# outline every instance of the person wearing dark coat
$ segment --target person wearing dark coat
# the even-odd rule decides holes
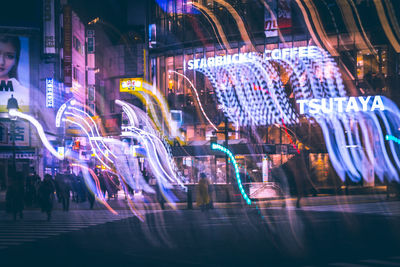
[[[294,191],[297,196],[296,207],[299,208],[301,207],[301,199],[311,193],[316,192],[315,187],[311,179],[308,171],[306,167],[306,163],[305,151],[300,154],[295,156],[287,162],[287,166],[290,168],[289,172],[292,177],[292,180],[294,180],[295,186]]]
[[[25,189],[25,202],[26,206],[31,206],[36,203],[36,184],[38,183],[38,179],[40,182],[40,178],[34,171],[26,178]]]
[[[21,219],[23,218],[24,200],[24,185],[23,174],[19,172],[18,173],[12,172],[9,178],[10,183],[7,190],[6,197],[6,210],[8,213],[12,213],[14,221],[16,221],[18,213]]]
[[[86,186],[86,192],[88,201],[90,205],[90,209],[92,210],[94,206],[95,198],[95,196],[93,192]]]
[[[60,177],[58,182],[59,192],[59,196],[63,207],[63,211],[69,211],[70,195],[71,189],[70,182],[70,178],[68,173],[67,173],[60,175]]]
[[[82,171],[81,173],[80,171],[76,179],[77,185],[77,195],[78,195],[77,199],[78,201],[76,202],[85,202],[86,200],[86,186]]]
[[[51,218],[51,214],[53,207],[54,194],[55,188],[51,175],[47,174],[46,174],[43,181],[40,183],[38,191],[39,204],[41,208],[42,212],[46,212],[48,222]]]

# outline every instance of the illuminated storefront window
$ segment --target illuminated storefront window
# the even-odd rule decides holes
[[[375,51],[378,53],[376,55],[359,51],[357,53],[357,78],[362,82],[360,85],[361,90],[369,94],[374,93],[378,94],[383,93],[387,91],[386,76],[387,78],[387,49],[383,48],[377,48]]]

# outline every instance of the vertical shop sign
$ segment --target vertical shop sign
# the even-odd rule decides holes
[[[55,107],[54,106],[54,79],[52,78],[46,78],[46,107],[51,108]]]
[[[262,176],[263,182],[268,182],[269,178],[269,162],[268,157],[264,157],[262,161]]]
[[[67,5],[65,6],[64,7],[63,17],[64,37],[64,53],[63,51],[64,57],[64,82],[65,86],[72,87],[72,14],[71,7]]]
[[[54,4],[54,0],[44,0],[43,3],[43,35],[44,53],[47,54],[54,54],[56,53],[55,46],[55,17]]]
[[[95,51],[95,34],[94,30],[87,30],[87,53],[89,54],[93,54]]]

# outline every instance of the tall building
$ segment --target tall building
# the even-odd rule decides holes
[[[246,178],[259,182],[267,180],[271,169],[280,166],[296,155],[298,148],[307,148],[305,165],[311,173],[320,173],[313,177],[315,184],[321,187],[332,185],[333,181],[327,178],[332,172],[320,127],[313,122],[301,121],[301,123],[287,126],[265,125],[254,127],[239,127],[233,124],[226,125],[213,84],[206,76],[187,64],[203,58],[213,58],[249,52],[262,54],[274,52],[276,57],[283,49],[319,46],[332,56],[338,67],[346,90],[349,95],[383,94],[390,97],[396,95],[399,82],[399,38],[387,22],[395,23],[396,17],[392,15],[388,20],[374,1],[357,1],[351,6],[341,1],[249,0],[245,1],[217,0],[170,0],[166,1],[149,1],[148,14],[149,14],[148,35],[150,71],[148,80],[164,93],[171,107],[181,110],[185,114],[182,127],[188,144],[186,148],[173,147],[173,151],[180,167],[193,183],[197,181],[199,172],[206,171],[214,182],[229,183],[225,176],[226,161],[223,157],[210,153],[208,148],[210,140],[215,133],[219,140],[226,138],[222,132],[229,127],[229,144],[238,156],[238,161]],[[293,86],[289,71],[279,64],[275,67],[285,92],[285,97],[296,109],[293,97]],[[204,111],[212,123],[207,122],[203,113],[197,108],[196,94],[189,80],[193,83]],[[397,1],[388,1],[382,8],[387,11],[394,10],[392,5],[397,6]],[[217,132],[211,123],[218,127]]]
[[[15,148],[16,164],[17,171],[25,175],[32,171],[37,172],[42,178],[45,173],[53,174],[61,169],[63,163],[58,160],[45,149],[34,126],[21,119],[16,120],[15,134],[11,129],[6,107],[7,101],[12,95],[17,100],[21,111],[35,118],[43,127],[47,137],[54,148],[64,147],[69,134],[65,135],[64,128],[56,128],[55,122],[57,110],[64,102],[73,97],[82,102],[87,103],[86,52],[86,27],[76,13],[66,1],[52,0],[45,0],[41,1],[33,1],[25,8],[31,13],[25,14],[17,6],[19,1],[15,1],[16,9],[10,8],[10,13],[2,17],[0,32],[2,45],[15,44],[14,56],[18,65],[13,73],[3,73],[1,78],[2,94],[1,98],[0,145],[0,181],[2,188],[6,186],[10,168],[13,163],[13,148]],[[15,135],[15,147],[12,140]]]

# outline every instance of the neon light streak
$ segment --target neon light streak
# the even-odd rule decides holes
[[[389,141],[393,141],[400,145],[400,139],[392,135],[386,135],[385,138],[385,140]]]
[[[96,146],[103,156],[107,158],[112,164],[113,162],[108,156],[105,152],[104,154],[103,148],[102,150],[97,142],[97,140],[92,138],[92,137],[97,138],[101,136],[99,136],[95,137],[93,130],[89,123],[82,117],[73,113],[69,112],[65,112],[65,114],[70,115],[74,116],[73,117],[81,119],[90,130],[90,131],[92,134],[92,136],[90,136],[88,132],[88,138],[90,143],[93,149],[94,147],[92,144],[92,142],[93,140]]]
[[[59,109],[56,116],[56,127],[60,127],[61,125],[61,119],[62,115],[65,110],[67,106],[67,105],[65,102]]]
[[[245,192],[241,182],[239,168],[237,163],[231,151],[225,147],[216,143],[212,143],[211,145],[211,149],[214,150],[218,150],[223,152],[228,155],[231,161],[235,171],[235,174],[239,189],[243,197],[248,205],[251,205],[251,201],[250,199]]]
[[[100,184],[99,180],[97,176],[92,169],[89,168],[81,164],[73,163],[70,165],[79,167],[82,169],[89,172],[94,180],[95,181],[97,190],[100,192]],[[118,215],[118,213],[113,209],[111,207],[105,200],[104,197],[100,197],[95,194],[96,198],[111,212],[116,215]]]
[[[48,140],[45,134],[42,126],[36,119],[31,116],[27,114],[25,114],[15,110],[10,110],[9,112],[10,116],[14,117],[18,117],[24,119],[28,121],[34,125],[36,129],[43,144],[48,150],[51,154],[60,160],[64,160],[64,156],[59,154],[53,147]]]
[[[150,96],[157,104],[160,107],[162,116],[164,117],[164,121],[169,129],[169,134],[176,133],[178,132],[173,127],[170,123],[171,119],[171,116],[169,112],[169,108],[167,103],[162,95],[155,86],[152,86],[144,82],[142,88],[137,88],[133,91],[128,92],[139,97],[142,101],[150,110],[153,115],[153,118],[157,125],[159,125],[159,130],[162,126],[157,119],[157,116],[152,106],[148,104],[147,96]],[[178,133],[178,136],[176,137],[181,144],[182,142],[182,136]],[[143,97],[145,100],[147,101],[143,101]]]
[[[296,145],[293,141],[288,132],[288,130],[284,122],[283,117],[282,119],[282,123],[284,127],[285,132],[287,136],[288,137],[291,144],[292,144],[293,148],[295,148],[298,154],[300,154],[300,151]]]
[[[211,121],[205,112],[201,103],[197,90],[194,86],[192,82],[188,79],[188,77],[183,74],[180,73],[173,70],[169,70],[169,71],[177,74],[183,77],[188,81],[192,88],[195,93],[197,101],[202,112],[206,119],[213,128],[217,131],[218,131],[217,127]]]
[[[256,51],[256,49],[252,42],[251,41],[249,35],[245,26],[242,18],[233,6],[226,1],[222,0],[215,0],[217,3],[225,7],[232,16],[236,22],[238,28],[241,36],[244,42],[251,47],[253,51]]]
[[[101,136],[98,130],[97,126],[95,122],[89,114],[84,111],[74,107],[68,107],[68,109],[70,109],[75,110],[84,114],[88,118],[89,118],[94,126],[96,132],[99,137]],[[101,138],[99,141],[101,141],[102,144],[106,149],[113,157],[116,157],[104,142],[103,142]],[[93,140],[95,140],[94,138]],[[94,134],[93,135],[94,137]]]
[[[231,49],[231,48],[225,34],[221,25],[219,21],[215,15],[205,7],[201,4],[193,1],[192,3],[194,7],[198,8],[200,12],[202,12],[204,16],[209,22],[213,29],[214,33],[217,38],[219,44],[222,46],[219,39],[221,39],[226,49]],[[209,16],[217,28],[219,35],[216,32],[213,23],[210,21]],[[208,15],[204,15],[205,12]]]
[[[387,38],[388,38],[393,47],[397,53],[400,53],[400,45],[396,38],[395,34],[393,32],[387,17],[386,16],[385,10],[383,6],[381,1],[376,0],[372,1],[374,2],[377,12],[380,22],[383,28]]]
[[[106,168],[111,169],[99,156],[96,152],[94,147],[90,139],[90,135],[89,134],[83,126],[79,123],[69,119],[64,119],[64,120],[72,123],[79,126],[85,133],[88,137],[90,145],[91,145],[93,153]]]
[[[122,101],[118,100],[117,104],[121,105],[124,110],[127,114],[130,121],[131,126],[126,129],[130,131],[132,137],[142,140],[143,143],[146,147],[146,152],[149,153],[149,157],[150,163],[154,163],[159,168],[154,170],[163,173],[170,181],[177,182],[181,186],[186,189],[182,181],[177,177],[178,169],[175,164],[172,158],[172,155],[170,151],[167,152],[168,144],[164,144],[160,137],[156,136],[154,130],[153,133],[149,132],[153,127],[146,114],[141,110]],[[140,130],[132,125],[139,124],[139,116],[140,120],[148,131]],[[162,166],[166,166],[166,168],[169,172],[169,174],[166,172]],[[132,121],[134,117],[137,121]],[[163,165],[159,160],[163,161]],[[150,146],[146,143],[149,142]],[[134,107],[136,111],[133,110]]]

